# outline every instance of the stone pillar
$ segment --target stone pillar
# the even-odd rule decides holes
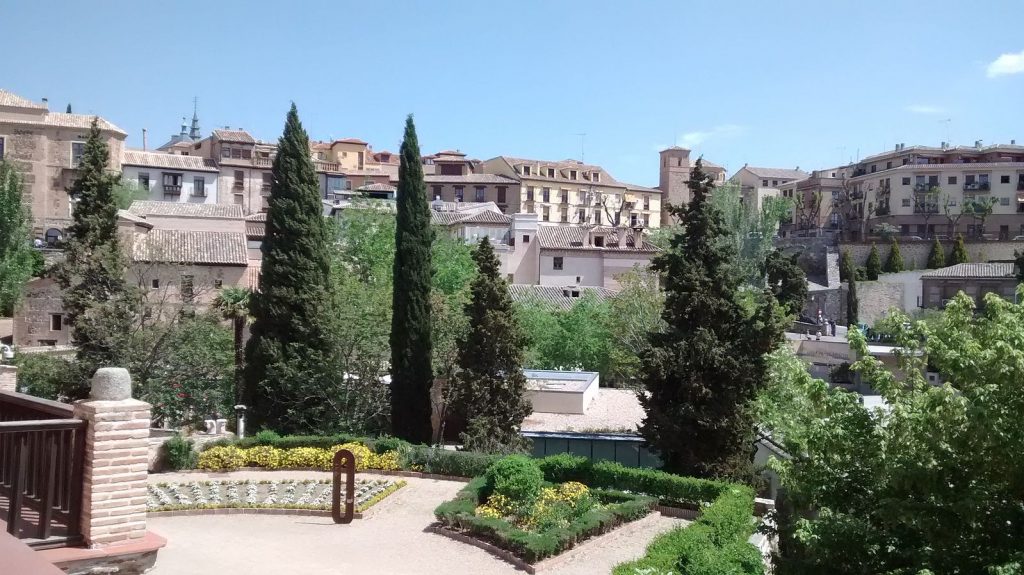
[[[127,370],[122,368],[100,368],[92,379],[90,398],[74,404],[74,417],[88,421],[84,461],[81,529],[87,545],[92,548],[121,544],[141,539],[146,534],[148,446],[150,419],[150,404],[131,398],[131,379]]]
[[[17,391],[17,367],[12,365],[0,365],[0,391],[15,392]]]

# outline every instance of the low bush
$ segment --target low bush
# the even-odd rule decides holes
[[[253,441],[258,445],[269,446],[273,446],[282,438],[279,434],[271,430],[263,430],[253,435]]]
[[[401,452],[400,469],[443,475],[462,477],[473,477],[482,476],[490,465],[501,457],[493,455],[471,452],[462,452],[424,446],[409,446],[408,450]]]
[[[236,469],[245,465],[246,461],[246,456],[243,450],[230,445],[228,446],[220,446],[206,449],[199,454],[198,463],[198,469],[219,471]]]
[[[186,469],[192,469],[196,467],[198,460],[198,456],[194,449],[193,442],[184,438],[179,435],[175,435],[165,442],[164,447],[167,465],[169,469],[176,471]]]
[[[493,494],[504,496],[519,506],[530,506],[537,499],[544,481],[544,475],[535,461],[523,455],[512,455],[499,459],[490,466],[485,473],[485,482],[482,494],[485,498],[489,497]]]
[[[245,466],[258,467],[269,469],[296,468],[309,468],[327,470],[332,469],[334,454],[341,449],[346,449],[352,452],[356,460],[356,471],[362,471],[367,469],[388,470],[399,470],[399,455],[395,450],[378,455],[361,443],[345,443],[327,448],[301,447],[282,449],[266,445],[259,445],[245,449],[241,449],[233,445],[212,447],[202,452],[198,458],[199,468],[204,469],[225,471]]]
[[[404,440],[394,437],[388,436],[384,436],[372,441],[372,448],[376,454],[383,454],[391,451],[400,452],[409,448],[410,444]]]
[[[262,467],[270,469],[276,469],[280,467],[284,453],[282,450],[266,445],[262,445],[244,450],[244,453],[247,466]]]

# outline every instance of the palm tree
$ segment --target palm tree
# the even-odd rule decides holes
[[[244,329],[250,318],[249,306],[251,293],[249,289],[240,287],[227,287],[220,290],[213,303],[214,308],[218,310],[223,318],[233,322],[234,335],[235,370],[234,377],[236,404],[241,402],[244,396],[242,388],[242,371],[244,360],[244,348],[243,343]]]

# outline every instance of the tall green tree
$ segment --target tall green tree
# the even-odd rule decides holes
[[[856,275],[853,274],[848,277],[848,283],[846,303],[847,320],[847,324],[853,326],[859,324],[859,302],[857,292],[857,284]]]
[[[949,265],[955,265],[969,262],[969,256],[965,246],[964,239],[962,234],[958,234],[950,257]]]
[[[263,257],[259,291],[251,297],[252,326],[251,336],[246,349],[245,385],[252,422],[257,427],[267,427],[284,432],[301,432],[319,424],[316,419],[323,409],[310,398],[308,388],[324,385],[324,380],[337,375],[328,373],[332,348],[329,324],[330,263],[328,234],[323,216],[317,177],[309,150],[309,139],[293,104],[288,114],[274,163],[265,238],[261,248]]]
[[[727,476],[749,466],[754,427],[747,406],[766,381],[766,355],[780,343],[783,325],[773,296],[761,293],[752,306],[741,301],[741,279],[732,270],[737,253],[720,241],[726,231],[721,215],[708,200],[714,186],[698,159],[688,181],[692,199],[689,204],[670,208],[681,222],[680,230],[671,240],[669,249],[655,258],[651,267],[662,276],[666,293],[664,315],[666,331],[651,335],[651,348],[644,356],[643,383],[646,393],[639,395],[646,414],[640,430],[647,443],[658,452],[667,471],[704,476]]]
[[[853,264],[852,257],[848,249],[844,249],[841,254],[839,267],[840,277],[840,281],[843,282],[847,280],[847,278],[857,273]]]
[[[213,301],[213,306],[221,315],[225,319],[231,322],[233,330],[234,360],[234,401],[239,404],[245,400],[243,372],[245,355],[244,338],[245,327],[250,318],[250,305],[251,293],[247,288],[239,287],[228,287],[220,290]]]
[[[30,243],[30,215],[22,200],[22,181],[19,175],[9,163],[0,161],[0,317],[11,316],[15,307],[21,296],[23,286],[32,275],[34,264],[33,252]]]
[[[400,152],[399,183],[397,194],[397,208],[394,271],[394,284],[402,288],[393,292],[392,330],[390,335],[392,387],[391,402],[392,429],[395,436],[417,443],[429,443],[432,437],[430,392],[433,381],[432,359],[431,286],[432,265],[431,246],[433,237],[419,146],[412,115],[406,119],[405,133]]]
[[[798,317],[806,302],[808,294],[806,275],[797,263],[798,255],[794,254],[787,257],[776,249],[766,258],[765,273],[769,288],[786,314]]]
[[[904,264],[898,243],[895,237],[891,241],[890,251],[885,264],[885,271],[889,273],[898,273],[904,271]]]
[[[945,256],[944,249],[937,237],[934,241],[928,256],[927,265],[927,269],[937,269],[945,267]]]
[[[520,434],[521,423],[531,411],[530,403],[524,398],[526,379],[522,371],[525,337],[520,329],[506,282],[500,275],[500,265],[488,238],[484,237],[473,252],[478,272],[471,285],[471,300],[466,307],[466,313],[469,318],[469,330],[459,344],[459,371],[451,382],[458,397],[457,403],[467,422],[467,430],[463,435],[463,443],[467,449],[495,453],[522,451],[526,445]]]
[[[63,291],[62,300],[65,315],[70,326],[72,339],[77,347],[77,364],[82,370],[82,387],[71,394],[81,395],[87,392],[85,382],[99,367],[123,365],[125,341],[140,306],[139,294],[125,279],[127,260],[122,251],[117,230],[117,207],[113,191],[120,177],[108,170],[109,151],[94,117],[78,169],[77,176],[68,192],[75,203],[64,251],[65,261],[56,269],[56,279]]]
[[[879,253],[876,245],[873,243],[866,262],[866,276],[867,280],[872,281],[877,280],[882,270],[882,267]]]

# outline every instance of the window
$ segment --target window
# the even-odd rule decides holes
[[[892,169],[892,162],[890,161],[889,160],[886,164],[886,169]]]
[[[542,201],[545,202],[550,202],[550,188],[546,187],[542,189]]]
[[[985,185],[989,183],[989,174],[980,174],[979,177],[979,183],[983,185]]]
[[[965,184],[971,185],[970,184],[975,184],[975,175],[971,174],[965,176]]]
[[[909,198],[905,198],[901,200],[901,206],[904,207],[910,207],[911,203],[911,201]]]
[[[766,180],[762,180],[762,187],[768,187],[768,180],[764,179]]]
[[[526,194],[527,192],[527,201],[533,201],[534,199],[534,187],[527,187]]]
[[[903,176],[901,184],[905,186],[910,185],[911,181],[911,178],[909,177],[904,177]]]
[[[182,174],[166,172],[162,174],[164,193],[167,194],[180,194],[181,190]]]
[[[547,168],[547,176],[550,178],[555,178],[556,176],[556,170],[553,168]]]
[[[62,331],[63,327],[63,318],[61,314],[50,314],[50,331]]]
[[[236,190],[244,190],[244,171],[238,170],[234,170],[234,177],[233,188]]]
[[[948,185],[956,185],[957,183],[957,177],[955,176],[948,176],[947,181]]]
[[[485,202],[485,186],[475,186],[475,202]]]
[[[577,213],[577,222],[580,223],[587,223],[588,220],[587,215],[585,209],[579,209]]]
[[[78,167],[84,154],[85,142],[71,142],[71,167],[76,168]]]
[[[155,278],[151,280],[151,285],[152,289],[159,289],[160,285],[160,280],[156,278]]]
[[[602,236],[598,236],[594,237],[593,242],[595,247],[604,247],[604,237]]]
[[[0,137],[0,160],[2,160],[4,156],[5,137]]]
[[[242,155],[242,150],[239,148],[232,148],[231,151],[231,158],[236,159],[241,159]]]
[[[439,199],[441,198],[442,186],[440,185],[434,185],[432,186],[432,190],[433,198],[435,199]]]
[[[1009,184],[1010,182],[1010,176],[1008,175],[1001,175],[1000,178],[1000,183],[1003,184]],[[0,157],[2,157],[2,153],[0,153]]]
[[[563,257],[553,257],[553,270],[563,270],[564,262]]]
[[[150,187],[150,178],[148,173],[140,173],[138,176],[138,184],[139,188],[148,191]]]
[[[644,197],[643,195],[643,209],[646,210],[650,210],[650,197],[645,195]]]
[[[205,184],[205,179],[202,177],[194,177],[193,182],[193,196],[200,197],[206,197]]]
[[[569,191],[566,189],[562,189],[560,193],[560,197],[561,203],[568,203]]]
[[[577,171],[575,170],[570,170],[570,179],[572,180],[576,180],[577,178]]]
[[[261,174],[261,194],[266,195],[270,194],[272,185],[273,178],[273,174],[269,172],[265,172]]]
[[[600,173],[598,172],[594,172],[593,175],[593,181],[596,182],[600,182]]]
[[[877,165],[871,165],[870,170],[871,173],[875,173],[877,170]]]
[[[544,205],[542,212],[542,221],[550,221],[550,211],[549,207],[545,206]]]
[[[564,210],[562,211],[561,212],[560,220],[563,224],[568,222],[568,212]]]
[[[222,158],[230,158],[231,156],[231,148],[224,146],[222,146],[221,150],[221,154]]]
[[[1001,197],[1000,200],[1000,205],[1003,206],[1009,206],[1010,202],[1010,201],[1009,197]]]
[[[454,191],[455,189],[455,201],[460,202],[464,201],[464,186],[455,186]]]
[[[772,180],[772,185],[773,187],[777,187],[778,185],[778,180]]]
[[[531,167],[526,165],[525,165],[523,166],[522,167],[522,171],[523,175],[527,175],[527,176],[531,175]]]
[[[633,227],[637,227],[639,224],[639,220],[638,215],[634,213],[635,214],[630,214],[630,226]]]
[[[522,243],[526,244],[530,242],[530,235],[526,234],[524,234]]]
[[[503,186],[499,186],[497,189],[497,203],[502,204],[506,203],[507,188]]]
[[[194,300],[194,276],[190,275],[181,275],[181,298],[183,303],[192,303]]]
[[[599,226],[602,222],[602,212],[599,210],[595,210],[594,215],[594,223]]]

